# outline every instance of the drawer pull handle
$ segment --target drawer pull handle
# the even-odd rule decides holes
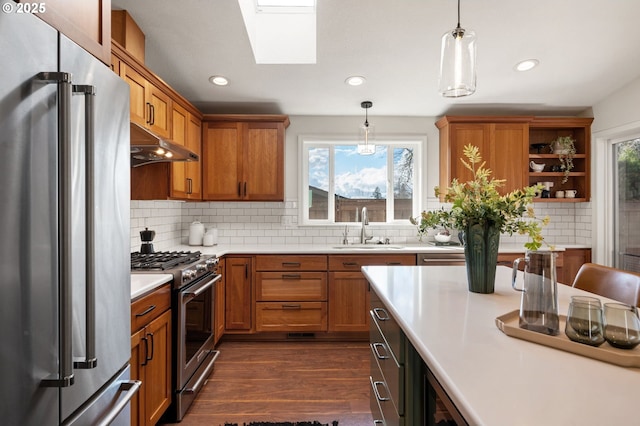
[[[301,265],[301,263],[299,262],[282,262],[282,266],[285,267],[300,267]]]
[[[401,265],[401,262],[386,262],[386,265]]]
[[[299,304],[283,304],[281,309],[297,310],[301,309],[301,305]]]
[[[380,425],[384,425],[384,421],[382,420],[374,420],[374,426]]]
[[[378,390],[378,386],[382,385],[384,388],[386,393],[388,394],[388,391],[385,383],[381,381],[374,381],[373,384],[373,389],[376,397],[378,401],[386,401],[390,400],[390,397],[383,397],[381,396],[379,391]]]
[[[371,345],[373,351],[378,359],[387,359],[389,358],[386,346],[383,343],[377,342]],[[380,349],[381,347],[384,353],[382,354],[380,353]]]
[[[374,308],[373,311],[374,314],[378,321],[386,321],[390,319],[390,318],[387,312],[382,308]],[[385,316],[381,316],[381,311],[384,315]]]
[[[156,305],[150,305],[147,309],[142,312],[138,313],[136,313],[135,317],[141,317],[146,315],[152,311],[156,308]]]
[[[301,277],[301,275],[299,274],[282,274],[282,279],[300,279]]]
[[[352,267],[356,266],[356,267],[360,265],[356,262],[343,262],[343,266],[348,267]]]

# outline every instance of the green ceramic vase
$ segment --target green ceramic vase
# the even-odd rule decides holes
[[[465,255],[469,292],[488,294],[494,292],[495,276],[497,264],[498,253],[500,234],[498,228],[491,226],[478,224],[474,224],[465,228]]]

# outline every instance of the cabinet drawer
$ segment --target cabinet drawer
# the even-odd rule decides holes
[[[327,256],[317,255],[282,256],[278,255],[256,256],[256,271],[323,271],[327,269]]]
[[[171,304],[171,283],[168,283],[155,290],[151,293],[132,302],[131,307],[131,332],[133,333],[140,329],[153,320],[157,318],[164,312],[170,308]]]
[[[371,291],[371,307],[370,314],[371,318],[370,333],[373,337],[377,330],[383,337],[388,347],[399,365],[405,365],[405,355],[402,332],[399,326],[393,317],[384,306],[378,298],[374,291]]]
[[[416,255],[398,254],[380,254],[378,255],[333,255],[329,257],[329,270],[334,271],[352,271],[357,270],[359,271],[362,266],[371,265],[416,265]]]
[[[256,301],[327,301],[327,276],[326,272],[256,272]]]
[[[290,302],[286,303],[258,302],[256,305],[256,331],[327,331],[327,306],[326,302]]]
[[[371,387],[370,398],[370,405],[373,417],[380,413],[385,426],[404,426],[404,418],[398,414],[391,400],[387,386],[381,371],[378,368],[373,355],[371,356],[371,370],[370,383]]]
[[[377,367],[381,371],[387,391],[395,409],[399,415],[404,415],[404,366],[398,364],[388,347],[387,343],[378,331],[377,327],[372,326],[370,337],[370,345],[372,360],[371,368]]]

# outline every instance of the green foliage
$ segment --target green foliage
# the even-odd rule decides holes
[[[506,195],[499,195],[498,188],[504,185],[504,180],[495,179],[491,177],[491,170],[486,168],[477,147],[472,145],[466,145],[463,152],[466,159],[461,158],[463,165],[472,172],[473,179],[466,182],[460,182],[455,178],[444,194],[444,201],[453,204],[449,210],[422,211],[420,218],[412,218],[411,222],[418,225],[418,233],[421,237],[431,228],[441,227],[462,230],[475,223],[497,227],[501,233],[529,235],[530,241],[525,244],[526,249],[535,250],[540,248],[544,240],[542,236],[542,226],[548,224],[549,218],[537,219],[531,205],[536,193],[542,190],[542,186],[538,185],[516,190]],[[435,190],[436,196],[440,196],[440,190],[437,186]]]
[[[561,136],[556,139],[551,145],[553,147],[557,146],[561,149],[566,151],[564,152],[558,153],[561,168],[564,173],[563,178],[561,183],[563,184],[568,181],[569,174],[574,167],[573,160],[576,153],[576,149],[574,144],[575,140],[569,136]]]
[[[620,193],[621,199],[629,201],[640,199],[640,139],[635,139],[621,144],[618,153],[618,174]]]

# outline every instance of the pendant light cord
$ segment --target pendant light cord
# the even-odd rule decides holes
[[[460,29],[461,28],[460,23],[460,0],[458,0],[458,8],[457,13],[458,11],[458,16],[457,29]]]

